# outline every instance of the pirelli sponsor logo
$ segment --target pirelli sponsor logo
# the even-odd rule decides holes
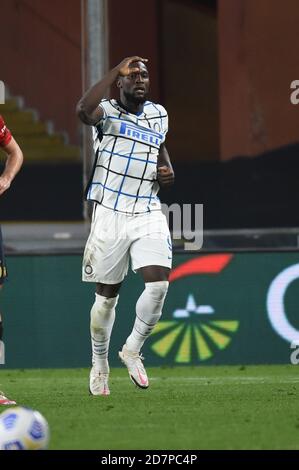
[[[156,132],[152,130],[142,129],[132,124],[129,124],[125,122],[122,122],[120,128],[120,134],[134,139],[149,145],[159,148],[163,137],[161,133]]]

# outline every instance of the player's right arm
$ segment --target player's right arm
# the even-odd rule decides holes
[[[131,56],[133,57],[126,58],[119,64],[108,72],[104,77],[104,78],[91,87],[82,97],[78,102],[76,110],[78,116],[83,123],[87,125],[96,125],[103,116],[103,108],[99,104],[104,97],[107,90],[119,76],[126,76],[130,74],[139,72],[139,67],[130,67],[131,63],[139,61],[145,62],[148,60],[137,56]]]

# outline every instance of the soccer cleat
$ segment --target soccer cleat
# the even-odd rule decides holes
[[[128,350],[125,344],[120,352],[119,350],[119,356],[121,360],[126,366],[128,370],[129,375],[133,383],[140,388],[145,389],[149,387],[149,383],[146,371],[142,362],[144,358],[137,352],[132,352]]]
[[[3,394],[4,393],[0,391],[0,405],[16,405],[16,402],[12,400],[10,400]]]
[[[106,396],[110,395],[110,392],[108,384],[109,374],[102,374],[96,371],[94,367],[92,367],[90,373],[90,378],[89,391],[91,395],[98,396]]]

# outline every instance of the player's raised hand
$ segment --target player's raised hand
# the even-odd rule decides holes
[[[163,166],[158,167],[158,172],[157,176],[160,186],[169,186],[173,184],[174,182],[174,173],[172,169],[172,168],[169,167],[165,165]]]
[[[132,73],[136,73],[140,72],[140,71],[139,67],[129,67],[132,63],[140,61],[146,63],[144,62],[148,62],[148,59],[139,57],[140,56],[134,56],[126,58],[117,66],[117,68],[120,76],[126,76]]]

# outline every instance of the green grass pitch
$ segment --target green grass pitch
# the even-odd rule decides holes
[[[299,368],[291,366],[253,366],[243,367],[229,366],[154,368],[148,370],[151,387],[147,390],[139,390],[130,382],[126,369],[112,369],[110,383],[111,393],[110,397],[92,397],[88,395],[88,369],[60,370],[1,370],[0,375],[0,387],[8,396],[17,400],[18,404],[31,407],[40,411],[48,420],[51,432],[50,449],[143,449],[147,450],[170,449],[299,449]]]

